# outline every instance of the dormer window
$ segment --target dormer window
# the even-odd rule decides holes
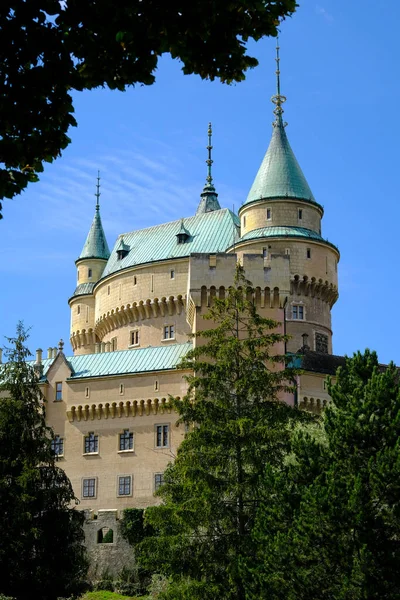
[[[176,235],[178,244],[183,244],[187,242],[190,237],[190,234],[188,230],[184,227],[184,223],[183,218],[181,221],[180,228],[177,234]]]
[[[118,260],[122,260],[123,259],[129,254],[130,248],[127,244],[124,243],[123,237],[122,236],[116,250]]]

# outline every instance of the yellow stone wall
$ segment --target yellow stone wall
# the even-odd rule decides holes
[[[320,234],[322,211],[320,208],[309,203],[288,199],[282,200],[274,200],[262,201],[242,206],[239,211],[242,236],[248,232],[259,228],[277,226],[293,226],[306,228],[314,231]],[[267,209],[271,210],[271,218],[267,220]],[[302,219],[299,218],[299,208],[302,212]]]
[[[81,509],[122,509],[128,506],[145,507],[158,501],[154,496],[154,475],[165,471],[167,464],[173,460],[184,435],[184,425],[177,425],[177,414],[162,407],[170,395],[183,396],[187,387],[183,372],[173,371],[130,376],[94,378],[85,380],[67,381],[71,371],[59,354],[48,376],[48,383],[42,387],[47,400],[47,422],[64,441],[64,455],[58,462],[70,479]],[[155,426],[167,423],[170,427],[170,448],[157,448],[155,444]],[[90,431],[99,436],[99,448],[97,454],[84,455],[84,438]],[[118,476],[131,475],[133,479],[132,495],[120,497],[117,488]],[[134,433],[134,451],[119,451],[119,436],[126,428]],[[97,493],[95,498],[82,498],[82,478],[97,478]],[[55,382],[63,382],[63,401],[55,401]],[[115,415],[105,418],[105,406],[116,404]],[[81,419],[78,418],[77,407],[81,407]],[[117,416],[121,404],[121,416]]]

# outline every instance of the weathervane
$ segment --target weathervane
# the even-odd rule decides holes
[[[284,127],[288,124],[282,120],[282,115],[284,111],[282,106],[286,101],[286,97],[281,94],[280,83],[280,56],[279,52],[280,48],[279,43],[279,35],[277,35],[276,56],[277,70],[276,68],[277,86],[277,91],[276,95],[272,96],[271,101],[275,106],[274,113],[276,117],[275,122],[272,124],[275,126],[284,126]]]
[[[99,210],[99,204],[100,194],[100,171],[98,171],[97,181],[95,197],[96,197],[96,210]]]
[[[208,152],[208,158],[206,162],[208,168],[208,172],[206,180],[208,185],[212,186],[212,172],[211,170],[213,162],[212,157],[211,159],[213,146],[212,145],[212,126],[211,122],[209,122],[208,129],[208,144],[207,148]]]

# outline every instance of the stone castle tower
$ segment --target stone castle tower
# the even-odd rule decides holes
[[[171,340],[182,343],[187,341],[187,335],[196,329],[193,318],[193,305],[197,309],[209,304],[213,294],[221,294],[232,279],[236,259],[245,265],[247,276],[259,290],[256,299],[262,309],[280,309],[279,317],[291,339],[286,350],[293,352],[306,348],[323,353],[332,354],[331,309],[338,297],[337,266],[340,257],[338,249],[322,237],[321,226],[323,207],[315,199],[287,138],[282,106],[286,99],[280,92],[279,50],[277,46],[277,93],[271,98],[275,106],[272,139],[248,195],[237,216],[220,206],[211,171],[211,125],[209,131],[207,180],[195,216],[182,220],[121,235],[110,254],[100,217],[98,181],[96,212],[84,247],[77,261],[78,285],[70,301],[71,313],[71,342],[75,355],[152,346]],[[165,338],[167,326],[173,328]],[[195,259],[200,253],[204,260]]]

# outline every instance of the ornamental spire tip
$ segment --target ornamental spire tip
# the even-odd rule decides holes
[[[273,124],[274,127],[281,126],[286,127],[287,123],[283,121],[282,116],[284,111],[282,106],[286,101],[286,97],[281,94],[280,79],[280,56],[279,35],[278,33],[276,43],[276,59],[275,57],[277,67],[275,72],[277,81],[277,93],[270,99],[275,106],[274,113],[276,118]]]

